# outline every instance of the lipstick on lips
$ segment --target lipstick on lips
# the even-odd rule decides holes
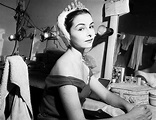
[[[86,40],[85,42],[92,42],[94,40],[92,39],[88,39],[90,40]]]

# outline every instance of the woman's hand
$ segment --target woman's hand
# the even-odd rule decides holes
[[[146,105],[139,105],[141,106],[136,106],[132,108],[132,110],[128,113],[126,114],[129,115],[130,115],[131,119],[129,120],[151,120],[152,118],[152,113],[149,108],[148,109]]]
[[[125,105],[125,108],[127,112],[131,111],[136,105],[132,103],[127,103],[129,104]]]

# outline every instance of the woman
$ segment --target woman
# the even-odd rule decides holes
[[[64,35],[66,39],[66,44],[68,47],[67,51],[58,60],[46,80],[46,85],[41,106],[40,107],[40,112],[39,117],[38,115],[39,120],[86,120],[82,107],[86,97],[90,94],[90,90],[91,91],[95,92],[102,100],[111,105],[122,109],[129,113],[122,115],[112,118],[104,119],[103,120],[151,120],[151,113],[146,106],[138,106],[134,107],[134,105],[127,102],[123,99],[107,90],[98,80],[98,79],[94,77],[90,69],[85,63],[83,56],[84,50],[91,47],[95,36],[94,23],[91,15],[87,9],[79,2],[76,1],[70,5],[59,15],[58,20],[58,26]]]

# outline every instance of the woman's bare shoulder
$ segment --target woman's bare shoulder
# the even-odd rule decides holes
[[[68,75],[72,70],[72,62],[70,56],[67,56],[66,54],[62,56],[57,60],[57,61],[54,66],[51,72],[51,74],[56,75]]]

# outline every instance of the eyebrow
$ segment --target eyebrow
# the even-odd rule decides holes
[[[80,25],[86,25],[83,23],[79,23],[79,24],[74,27],[76,27]],[[91,22],[90,25],[95,23],[93,22]]]

